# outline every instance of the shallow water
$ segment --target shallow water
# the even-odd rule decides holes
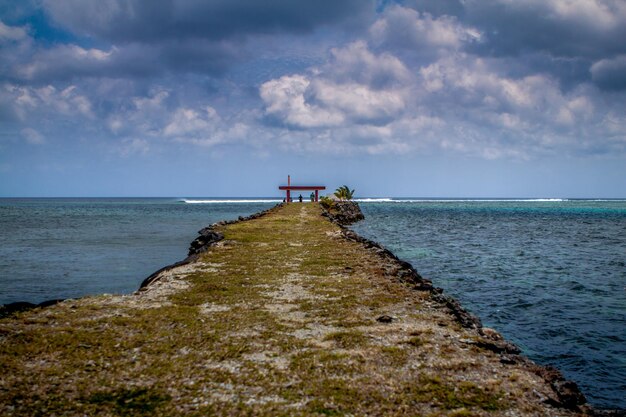
[[[463,305],[481,318],[484,325],[495,328],[521,347],[526,355],[542,364],[552,364],[561,369],[565,376],[577,382],[592,404],[601,407],[626,407],[626,201],[459,201],[442,200],[437,201],[387,202],[364,202],[360,204],[367,219],[353,226],[355,231],[386,246],[400,257],[411,262],[420,273],[460,300]]]
[[[198,230],[216,221],[244,216],[269,208],[276,204],[272,201],[256,202],[234,202],[214,204],[187,204],[177,199],[151,199],[0,199],[0,300],[0,304],[18,301],[40,302],[48,299],[77,297],[90,294],[111,293],[129,293],[137,290],[142,280],[159,268],[185,258],[191,241],[196,238]]]

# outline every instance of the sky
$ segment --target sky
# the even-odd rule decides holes
[[[308,1],[278,0],[0,0],[0,197],[103,196],[277,196],[289,173],[294,184],[320,184],[332,189],[347,183],[360,197],[477,197],[626,198],[626,1],[622,0],[324,0]]]

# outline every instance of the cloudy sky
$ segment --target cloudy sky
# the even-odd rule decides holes
[[[297,183],[321,183],[333,188],[346,182],[362,196],[484,197],[626,197],[626,2],[622,0],[427,0],[386,1],[346,0],[295,1],[291,0],[0,0],[0,196],[272,196],[290,173]]]

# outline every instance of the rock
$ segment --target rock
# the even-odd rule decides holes
[[[445,305],[448,307],[462,327],[469,328],[480,329],[482,326],[480,319],[464,309],[456,299],[440,294],[433,293],[432,298],[435,301]]]
[[[333,222],[341,226],[348,225],[364,219],[364,216],[358,204],[353,201],[335,201],[329,210],[324,209],[323,215],[328,218]]]
[[[566,380],[560,372],[559,370],[551,366],[545,366],[531,365],[531,369],[538,375],[548,382],[553,390],[558,395],[558,406],[570,409],[575,410],[586,403],[586,399],[575,382]]]
[[[63,301],[65,301],[65,299],[50,299],[52,300],[47,300],[42,302],[37,305],[37,307],[43,308],[57,304]]]
[[[580,390],[575,382],[566,380],[560,380],[553,383],[552,386],[554,390],[557,394],[562,404],[565,408],[572,409],[577,409],[581,405],[586,403],[586,399]]]
[[[200,236],[191,242],[189,250],[188,255],[189,256],[200,253],[206,251],[208,247],[220,241],[224,238],[224,235],[221,233],[213,231],[212,227],[208,227],[203,229],[199,231]]]
[[[20,312],[29,310],[34,308],[38,305],[32,303],[26,302],[15,302],[0,306],[0,318],[5,317]]]
[[[500,358],[500,362],[504,364],[508,364],[510,365],[519,363],[518,356],[516,355],[503,354]]]
[[[484,327],[480,329],[479,330],[479,334],[488,339],[490,339],[494,341],[499,341],[503,340],[503,337],[495,330],[490,328]]]
[[[16,302],[3,305],[0,305],[0,318],[7,317],[13,314],[21,312],[30,310],[36,308],[43,308],[54,305],[65,300],[63,299],[53,299],[44,301],[38,304],[34,304],[29,302]]]
[[[482,340],[482,341],[476,343],[476,346],[492,351],[495,353],[503,353],[511,355],[516,355],[521,353],[521,349],[512,343],[503,340],[499,341]]]
[[[391,323],[394,319],[392,316],[386,315],[381,315],[375,320],[381,323]]]

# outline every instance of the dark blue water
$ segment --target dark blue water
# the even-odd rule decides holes
[[[199,229],[219,220],[236,218],[266,209],[277,203],[273,202],[202,204],[187,204],[177,199],[0,199],[0,304],[18,301],[40,302],[48,299],[77,297],[90,294],[111,293],[131,293],[138,288],[143,279],[159,268],[185,258],[190,243],[196,236]]]
[[[367,219],[353,227],[359,234],[378,241],[415,266],[418,271],[461,301],[464,306],[478,315],[486,326],[495,328],[521,347],[526,355],[540,363],[556,365],[568,378],[577,382],[591,403],[599,407],[626,407],[626,201],[433,201],[360,203]]]

